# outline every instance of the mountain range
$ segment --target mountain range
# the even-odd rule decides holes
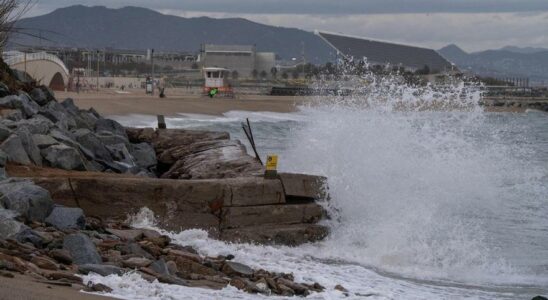
[[[77,5],[58,9],[45,15],[18,20],[17,27],[42,39],[26,35],[15,36],[11,41],[11,45],[54,46],[89,48],[110,48],[134,50],[141,50],[153,48],[159,51],[179,51],[198,52],[203,43],[256,45],[258,51],[273,51],[282,59],[301,58],[304,49],[307,61],[318,64],[335,60],[334,50],[312,32],[297,29],[265,25],[240,18],[217,19],[208,17],[186,18],[162,14],[152,10],[138,7],[128,7],[117,9],[111,9],[101,6],[92,7]],[[464,71],[484,76],[501,77],[529,77],[533,81],[548,81],[548,49],[539,48],[507,46],[502,49],[468,53],[455,45],[449,45],[437,51]]]
[[[118,9],[111,9],[101,6],[90,7],[78,5],[59,9],[44,15],[18,20],[17,27],[43,39],[21,34],[12,39],[12,45],[23,45],[62,46],[88,48],[100,48],[135,49],[142,50],[152,48],[159,51],[181,51],[198,52],[202,43],[256,45],[257,51],[272,51],[284,59],[301,58],[304,46],[307,61],[321,64],[334,58],[333,50],[317,36],[310,32],[297,29],[264,25],[240,18],[218,19],[206,17],[186,18],[162,14],[152,10],[138,7],[126,7]]]
[[[467,53],[456,45],[449,45],[437,51],[447,59],[454,63],[463,71],[484,76],[504,78],[505,77],[514,77],[529,78],[532,82],[537,83],[548,82],[548,49],[538,48],[522,48],[509,46],[498,50],[489,50],[471,53]]]

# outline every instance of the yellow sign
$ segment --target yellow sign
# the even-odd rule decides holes
[[[269,155],[267,156],[266,169],[268,171],[276,171],[277,169],[278,160],[278,156],[276,155]]]

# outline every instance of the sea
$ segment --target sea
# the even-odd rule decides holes
[[[548,113],[530,110],[523,113],[487,112],[480,106],[481,92],[462,85],[443,91],[426,88],[410,88],[383,82],[361,95],[322,97],[292,113],[230,111],[221,116],[180,114],[166,119],[168,127],[201,130],[226,131],[249,146],[242,129],[242,122],[249,118],[260,155],[278,154],[280,171],[317,174],[328,177],[330,199],[323,202],[333,217],[324,223],[332,230],[327,240],[295,247],[230,244],[209,238],[206,232],[199,230],[166,233],[178,244],[192,246],[205,256],[235,254],[235,260],[253,267],[294,274],[296,281],[317,282],[326,287],[326,292],[310,294],[307,299],[530,299],[537,295],[548,296]],[[138,275],[131,273],[121,276],[88,275],[84,279],[113,287],[112,296],[127,299],[261,299],[269,296],[247,294],[230,286],[220,291],[147,282]],[[131,115],[113,117],[126,126],[155,127],[155,116]],[[131,219],[135,227],[156,228],[155,218],[150,210],[144,208]],[[347,295],[333,288],[339,283],[348,290]]]

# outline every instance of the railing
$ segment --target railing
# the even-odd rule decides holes
[[[35,53],[27,53],[26,55],[23,53],[11,56],[9,56],[4,59],[5,63],[11,66],[21,63],[40,60],[46,60],[51,61],[61,66],[67,76],[70,74],[69,71],[61,59],[54,55],[44,52],[39,52]]]

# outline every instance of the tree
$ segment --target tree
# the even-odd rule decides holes
[[[431,73],[430,70],[430,68],[426,65],[425,64],[423,68],[416,71],[415,73],[418,75],[427,75]]]
[[[270,71],[271,74],[273,78],[276,78],[278,70],[276,67],[272,67]]]
[[[288,79],[289,76],[288,76],[287,72],[283,72],[282,74],[282,78],[284,79]]]
[[[257,79],[259,73],[255,68],[252,72],[252,77],[255,79]]]
[[[293,79],[298,79],[299,77],[299,73],[298,69],[296,69],[292,71],[292,75]]]
[[[239,74],[237,70],[233,70],[231,74],[231,77],[234,79],[238,79],[239,75]]]
[[[266,71],[264,70],[263,69],[260,73],[260,75],[261,79],[265,79],[267,76],[268,75]]]

